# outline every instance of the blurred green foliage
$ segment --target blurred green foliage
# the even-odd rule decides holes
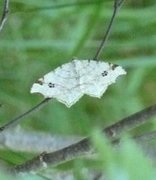
[[[41,76],[62,64],[68,62],[74,57],[81,59],[89,59],[93,58],[109,22],[113,10],[112,6],[113,2],[108,0],[103,2],[97,0],[97,3],[85,5],[74,5],[70,7],[45,9],[53,5],[71,3],[80,1],[61,0],[57,1],[45,0],[12,0],[10,3],[10,11],[8,19],[0,36],[0,103],[4,105],[0,108],[1,120],[1,124],[31,107],[41,101],[42,97],[38,95],[32,95],[29,93],[32,83]],[[98,99],[86,96],[69,109],[59,102],[52,100],[48,105],[38,112],[19,124],[25,129],[42,131],[59,134],[64,134],[89,135],[95,127],[104,127],[109,125],[128,115],[156,102],[156,97],[155,93],[156,85],[156,33],[156,25],[155,16],[156,2],[153,0],[132,0],[126,1],[121,9],[120,9],[111,33],[107,46],[101,55],[100,59],[119,64],[127,69],[127,76],[119,78],[117,82],[110,87],[101,99]],[[128,144],[124,144],[122,149],[119,153],[123,152],[120,164],[129,162],[130,155],[126,156],[132,151],[136,166],[139,158],[140,164],[145,163],[148,161],[141,156],[138,157],[138,150],[130,141]],[[12,152],[5,151],[0,151],[0,157],[11,163],[23,161],[30,156]],[[156,122],[152,122],[138,128],[132,133],[139,133],[148,130],[156,129]],[[120,166],[116,168],[119,161],[113,159],[114,152],[110,152],[110,150],[106,150],[110,159],[107,161],[113,161],[110,167],[112,171],[116,171]],[[124,170],[121,167],[121,176],[127,171],[126,178],[131,171],[132,164],[127,164]],[[142,168],[142,172],[149,167],[147,164]],[[0,4],[2,8],[2,0]]]

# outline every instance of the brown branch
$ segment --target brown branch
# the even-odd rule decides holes
[[[9,0],[4,0],[4,5],[2,15],[0,22],[0,30],[1,32],[7,19],[7,17],[9,10]]]
[[[20,165],[15,166],[11,171],[16,173],[21,172],[25,172],[39,169],[46,165],[52,165],[54,166],[64,162],[67,161],[71,160],[81,155],[91,152],[92,148],[90,143],[90,139],[91,138],[87,137],[76,143],[64,148],[54,152],[50,153],[43,153],[32,159],[27,161]],[[103,133],[108,137],[110,138],[112,142],[117,142],[113,139],[117,139],[121,133],[128,131],[135,128],[140,125],[150,120],[150,118],[156,115],[156,104],[129,116],[110,126],[104,129],[103,128]]]

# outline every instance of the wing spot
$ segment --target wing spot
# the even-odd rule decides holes
[[[43,83],[44,79],[42,78],[39,79],[35,82],[41,85],[43,85]]]
[[[112,64],[112,70],[116,70],[114,69],[120,65]]]
[[[54,88],[55,86],[56,85],[50,82],[49,85],[48,83],[49,88]]]
[[[108,75],[108,73],[109,72],[105,71],[103,72],[102,73],[103,78],[104,77]]]

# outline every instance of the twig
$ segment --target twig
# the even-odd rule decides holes
[[[102,48],[103,50],[106,44],[107,40],[109,37],[113,23],[114,21],[118,10],[121,6],[124,0],[115,0],[114,3],[114,10],[111,18],[107,29],[102,40],[100,45],[93,59],[96,60],[97,60],[102,50]]]
[[[4,0],[4,4],[2,16],[0,22],[0,30],[1,32],[7,19],[7,15],[9,11],[9,0]]]
[[[71,160],[77,157],[86,153],[88,154],[92,150],[89,137],[87,137],[76,143],[69,146],[54,152],[50,153],[43,153],[32,159],[27,161],[20,165],[15,166],[11,171],[14,172],[24,172],[29,171],[36,170],[42,167],[46,164],[47,165],[52,165],[54,166],[64,162],[67,161]],[[110,126],[104,129],[103,128],[103,133],[113,141],[118,138],[120,134],[126,131],[128,131],[150,120],[150,118],[156,115],[156,104],[154,105],[149,107],[143,110],[129,116]]]
[[[29,115],[33,112],[40,109],[42,107],[51,99],[49,98],[47,98],[45,99],[35,106],[22,114],[11,120],[7,123],[0,127],[0,132],[1,132],[10,127],[14,125],[18,122],[23,119]]]

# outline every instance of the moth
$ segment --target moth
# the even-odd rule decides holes
[[[107,89],[110,84],[115,83],[115,82],[118,76],[127,74],[126,73],[126,72],[121,66],[102,61],[88,60],[80,60],[77,59],[65,64],[46,74],[41,78],[36,81],[32,86],[31,89],[30,93],[38,93],[42,94],[45,98],[55,98],[60,102],[64,104],[68,107],[70,107],[74,104],[85,94],[94,97],[100,98]]]

